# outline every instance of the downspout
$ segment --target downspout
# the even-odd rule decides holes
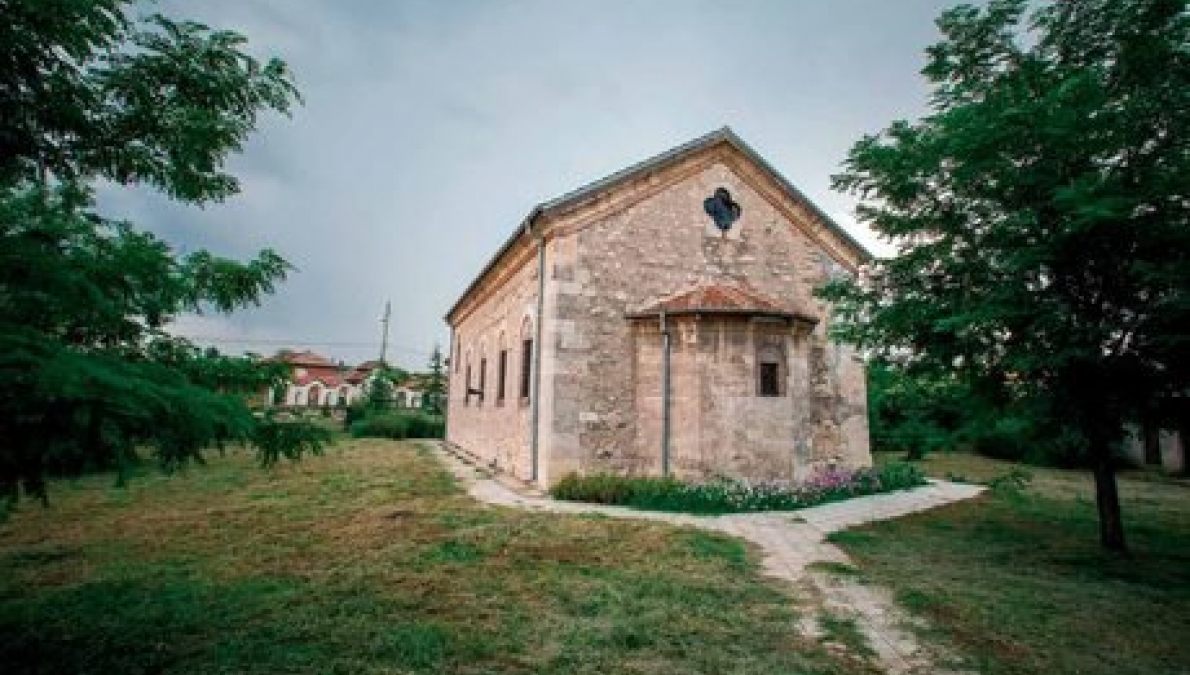
[[[530,480],[536,483],[539,479],[539,411],[541,371],[542,333],[543,335],[542,322],[544,308],[545,268],[545,248],[543,236],[538,231],[536,235],[538,247],[537,258],[538,256],[537,274],[538,280],[533,357],[533,378],[531,386],[531,440],[530,444],[531,460],[531,471]],[[526,234],[534,235],[532,226],[535,218],[531,216],[526,223]]]
[[[662,472],[664,477],[668,477],[670,473],[670,401],[671,397],[670,368],[670,354],[671,350],[670,335],[666,321],[666,315],[663,309],[659,317],[662,340],[662,427],[661,436]]]

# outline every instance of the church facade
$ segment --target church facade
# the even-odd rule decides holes
[[[546,486],[573,472],[672,475],[689,480],[725,476],[755,479],[799,479],[824,466],[870,465],[864,368],[854,351],[829,339],[830,310],[812,292],[835,275],[854,274],[871,255],[726,127],[534,208],[447,314],[451,332],[447,440],[483,463]]]

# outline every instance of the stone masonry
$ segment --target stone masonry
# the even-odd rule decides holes
[[[537,207],[448,314],[453,333],[447,439],[482,461],[549,485],[571,471],[655,474],[661,470],[663,398],[663,322],[670,336],[670,468],[681,477],[728,475],[755,478],[798,478],[822,464],[864,465],[869,463],[864,368],[851,351],[828,340],[829,310],[812,292],[834,274],[854,274],[869,255],[728,130],[721,130],[580,190]],[[663,319],[640,311],[688,288],[730,288],[757,299],[756,307],[691,309]],[[724,187],[740,207],[740,218],[725,232],[717,228],[704,209],[704,199]],[[775,395],[760,395],[761,361],[772,361],[779,377]],[[528,372],[538,399],[519,397],[526,339],[533,339]],[[505,351],[504,399],[498,398],[500,354]]]

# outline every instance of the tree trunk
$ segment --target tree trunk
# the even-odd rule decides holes
[[[1102,548],[1118,552],[1126,552],[1126,547],[1114,463],[1110,444],[1097,439],[1093,442],[1092,451],[1097,503]]]

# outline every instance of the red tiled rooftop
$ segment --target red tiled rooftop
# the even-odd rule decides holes
[[[332,360],[307,350],[298,352],[284,352],[277,355],[274,360],[298,366],[315,367],[337,367],[337,364]]]
[[[663,312],[669,315],[694,314],[733,314],[796,318],[817,323],[816,319],[777,302],[744,285],[724,282],[703,283],[691,289],[658,299],[641,310],[631,313],[631,317],[643,317],[659,315]]]

